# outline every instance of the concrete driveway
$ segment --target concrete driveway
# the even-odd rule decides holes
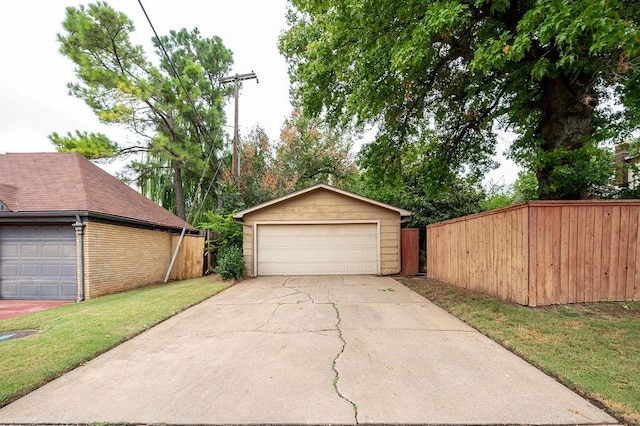
[[[615,420],[544,374],[389,277],[272,277],[247,280],[163,323],[0,410],[0,423],[34,423],[49,424],[106,422],[188,424],[301,424],[411,423],[420,424],[616,424]]]

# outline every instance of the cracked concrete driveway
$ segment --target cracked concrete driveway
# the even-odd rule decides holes
[[[51,424],[105,422],[188,424],[286,423],[323,424],[388,423],[443,424],[616,424],[614,419],[509,352],[389,277],[276,277],[249,279],[178,315],[0,410],[0,423],[32,423]]]

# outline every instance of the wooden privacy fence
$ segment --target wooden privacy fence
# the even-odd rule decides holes
[[[493,295],[501,299],[531,306],[598,301],[640,300],[640,256],[639,243],[640,200],[626,201],[536,201],[482,213],[427,226],[427,273],[429,277]]]
[[[181,280],[199,277],[203,276],[204,248],[205,237],[197,235],[185,235],[182,242],[172,270],[171,269],[170,280]],[[173,254],[179,240],[179,235],[172,236],[172,249],[171,253]]]

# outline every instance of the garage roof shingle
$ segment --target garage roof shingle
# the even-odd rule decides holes
[[[111,216],[115,219],[130,220],[168,228],[181,228],[186,224],[188,230],[197,230],[175,215],[156,204],[83,157],[75,153],[9,153],[0,155],[0,200],[13,212],[61,212],[83,211]]]

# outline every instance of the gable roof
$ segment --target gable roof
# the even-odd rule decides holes
[[[85,212],[118,221],[131,222],[176,229],[181,228],[186,224],[189,231],[197,230],[175,215],[156,204],[83,157],[75,153],[9,153],[0,155],[0,200],[14,213],[54,213]],[[0,217],[10,212],[0,211]]]
[[[243,210],[234,215],[234,219],[242,219],[244,215],[257,211],[291,199],[314,191],[322,190],[326,190],[380,207],[397,212],[402,217],[408,217],[413,214],[409,211],[402,209],[377,201],[325,184],[320,183],[289,194]]]

